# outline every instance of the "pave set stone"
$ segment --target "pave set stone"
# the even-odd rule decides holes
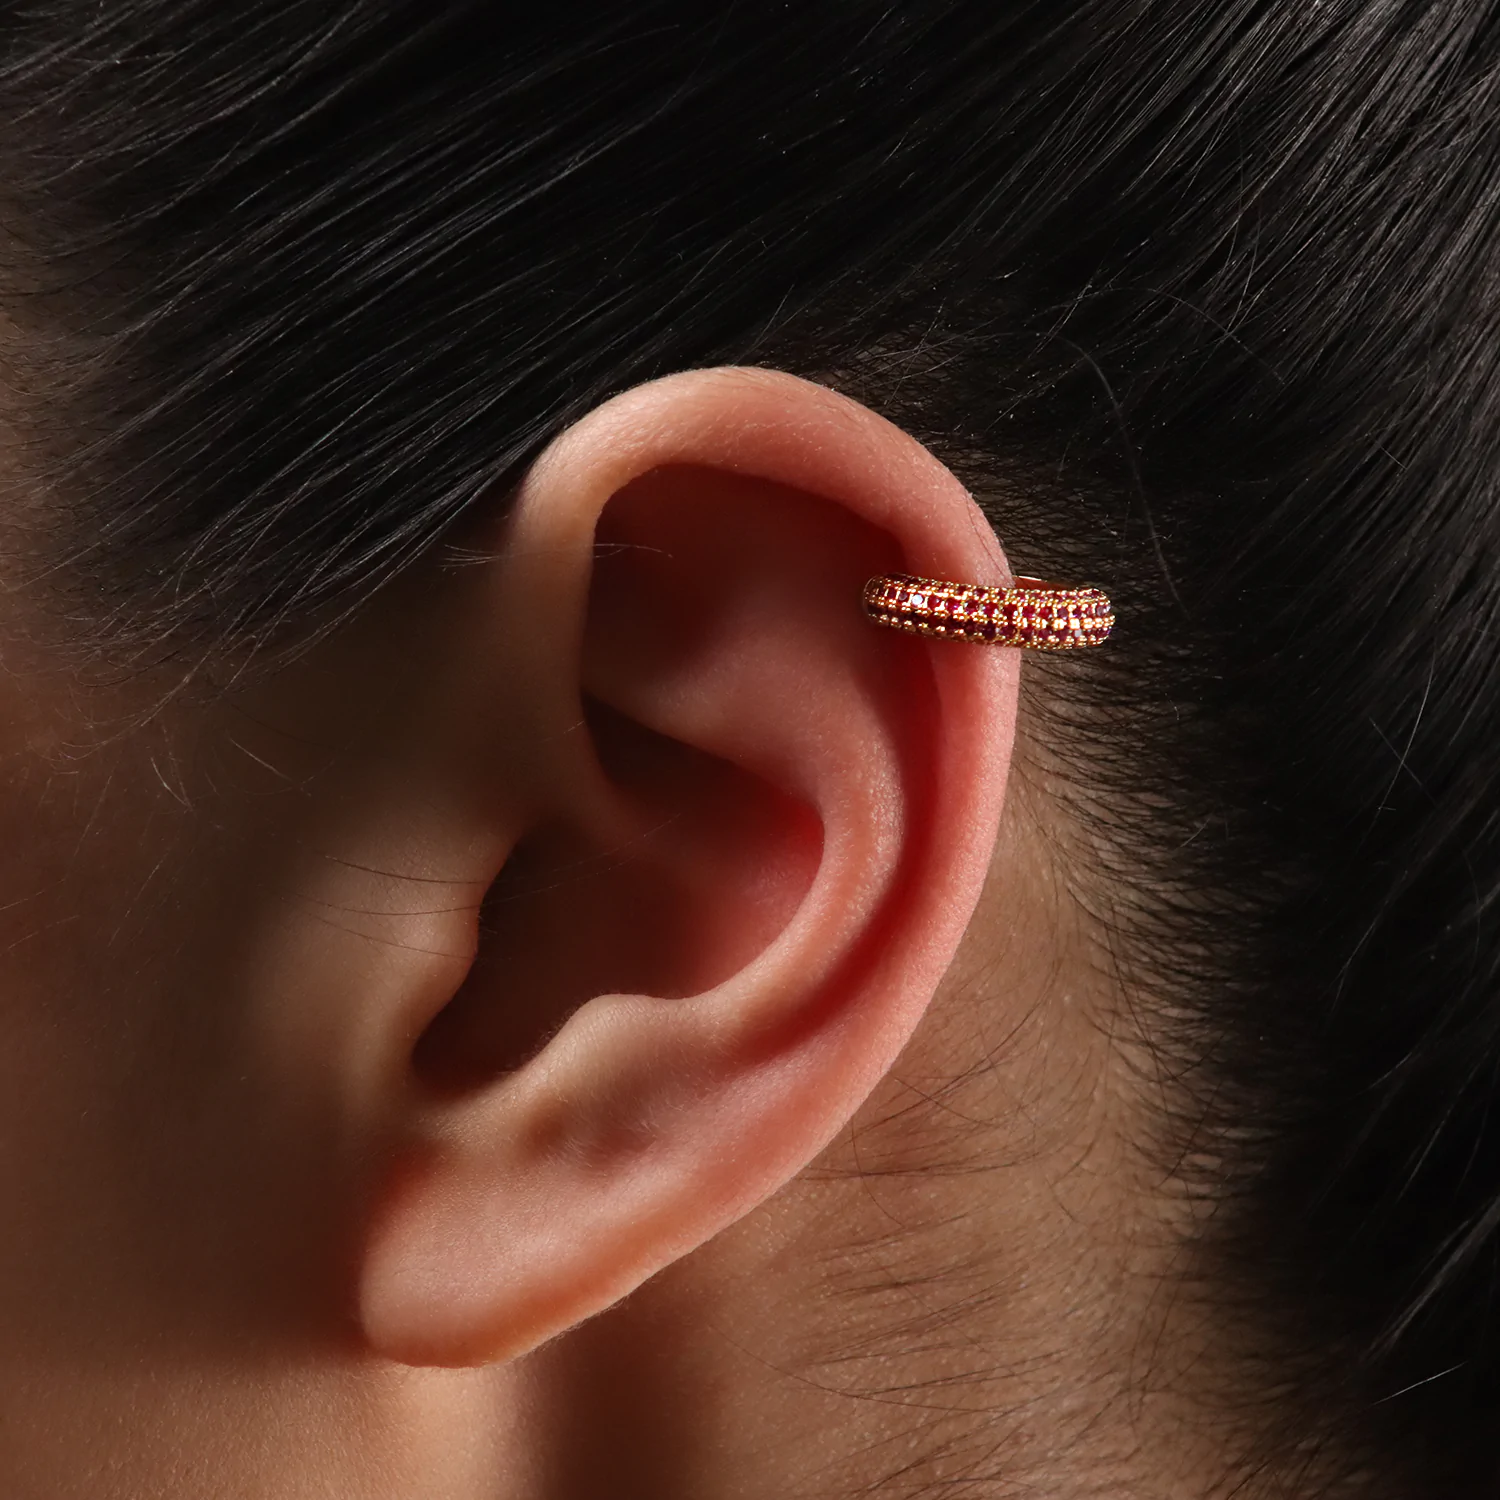
[[[900,575],[872,578],[863,590],[866,613],[878,624],[925,636],[1040,650],[1066,650],[1103,644],[1116,621],[1109,598],[1099,589],[1070,587],[1019,577],[1011,588],[996,588]]]

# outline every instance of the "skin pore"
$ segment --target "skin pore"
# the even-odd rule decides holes
[[[160,680],[82,686],[11,594],[0,819],[10,852],[0,893],[0,1188],[0,1477],[7,1496],[536,1497],[814,1497],[882,1483],[881,1494],[1205,1496],[1233,1465],[1206,1398],[1226,1377],[1180,1277],[1187,1220],[1151,1156],[1156,1090],[1125,1020],[1101,943],[1073,897],[1085,850],[1017,697],[1017,655],[916,641],[872,628],[853,605],[864,577],[899,563],[944,577],[1004,578],[1008,565],[962,487],[909,439],[853,404],[790,377],[721,370],[632,391],[558,440],[525,480],[504,525],[489,521],[293,659],[163,703]]]

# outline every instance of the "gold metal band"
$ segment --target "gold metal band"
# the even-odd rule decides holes
[[[878,624],[924,636],[1038,650],[1064,650],[1102,645],[1116,621],[1108,595],[1097,589],[1072,587],[1020,576],[1010,588],[999,588],[899,575],[887,575],[869,580],[863,594],[866,613]]]

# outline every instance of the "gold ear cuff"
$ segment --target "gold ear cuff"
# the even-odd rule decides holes
[[[1020,576],[1008,589],[899,575],[886,575],[869,580],[863,594],[866,612],[876,624],[930,637],[1039,650],[1059,650],[1098,646],[1107,639],[1116,620],[1108,596],[1096,588],[1066,586]]]

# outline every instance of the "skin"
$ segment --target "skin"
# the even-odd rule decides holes
[[[1193,1397],[1218,1377],[1198,1315],[1171,1287],[1186,1225],[1149,1164],[1151,1102],[1090,929],[1070,894],[1085,855],[1019,710],[1020,653],[916,640],[871,627],[856,605],[865,578],[892,569],[993,583],[1010,577],[999,543],[958,481],[902,432],[826,390],[768,372],[703,371],[634,390],[577,424],[541,458],[510,504],[293,661],[161,708],[161,682],[88,687],[41,639],[34,600],[12,593],[0,747],[0,1195],[0,1491],[10,1497],[615,1497],[825,1496],[900,1473],[889,1492],[1209,1494],[1224,1467],[1224,1439]]]

